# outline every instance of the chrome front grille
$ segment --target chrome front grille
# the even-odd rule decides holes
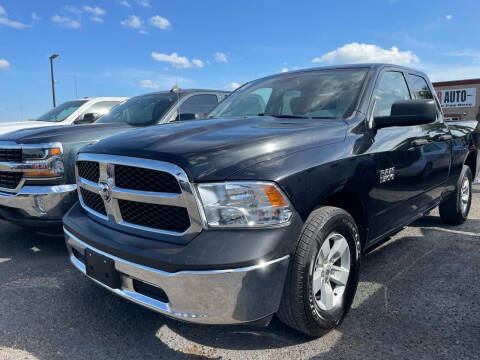
[[[6,142],[2,141],[0,144],[0,192],[16,193],[23,185],[24,181],[22,166],[23,156],[22,145],[12,142]]]
[[[189,238],[201,231],[201,224],[200,217],[192,186],[183,170],[174,164],[153,160],[111,155],[81,153],[78,157],[76,170],[80,201],[82,206],[99,220],[109,226],[137,234],[141,232],[150,236],[155,235],[159,237]]]

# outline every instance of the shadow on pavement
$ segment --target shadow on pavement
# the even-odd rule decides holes
[[[3,223],[0,241],[0,347],[22,349],[38,359],[159,359],[244,358],[261,356],[267,358],[307,358],[317,356],[328,359],[365,357],[369,354],[378,358],[402,357],[407,358],[427,357],[444,358],[475,356],[480,350],[478,323],[480,288],[470,282],[478,273],[480,243],[463,243],[464,235],[453,233],[434,216],[426,216],[363,258],[359,289],[352,309],[341,326],[319,339],[311,339],[288,328],[275,318],[267,329],[242,326],[200,326],[175,321],[126,301],[96,285],[72,268],[68,260],[63,241],[59,239],[42,237]],[[469,220],[461,229],[479,228],[480,220]]]

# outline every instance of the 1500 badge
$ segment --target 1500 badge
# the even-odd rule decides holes
[[[383,183],[394,180],[395,176],[395,169],[393,166],[392,168],[384,169],[379,171],[380,184],[381,183]]]

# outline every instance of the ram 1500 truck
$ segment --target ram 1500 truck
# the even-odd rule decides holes
[[[33,227],[42,231],[62,233],[62,218],[65,213],[77,200],[75,174],[75,162],[77,151],[87,144],[109,136],[136,128],[165,123],[172,121],[194,119],[200,115],[206,113],[228,94],[228,92],[211,90],[181,90],[177,88],[167,91],[137,96],[116,107],[109,113],[101,118],[94,124],[78,126],[65,126],[25,129],[0,135],[0,217],[15,224]]]
[[[287,324],[308,335],[319,336],[323,330],[337,326],[345,316],[355,295],[362,255],[381,241],[437,206],[444,222],[459,224],[467,218],[471,204],[472,179],[478,168],[478,136],[472,123],[448,126],[443,120],[442,112],[430,82],[424,73],[393,65],[374,64],[312,69],[276,75],[250,82],[236,91],[214,109],[206,120],[180,123],[113,136],[80,150],[77,162],[77,179],[80,201],[64,217],[65,238],[71,261],[77,269],[120,296],[174,318],[204,324],[268,323],[274,313]]]
[[[31,121],[11,122],[6,122],[0,123],[0,135],[17,130],[50,126],[74,125],[91,123],[103,115],[107,113],[115,106],[127,100],[127,98],[115,97],[99,97],[95,98],[85,98],[68,101],[50,110],[46,113],[36,119]]]

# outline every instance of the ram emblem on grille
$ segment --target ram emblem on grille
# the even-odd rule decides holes
[[[111,182],[105,183],[103,182],[99,184],[100,188],[99,193],[102,198],[106,203],[110,202],[111,198]]]

